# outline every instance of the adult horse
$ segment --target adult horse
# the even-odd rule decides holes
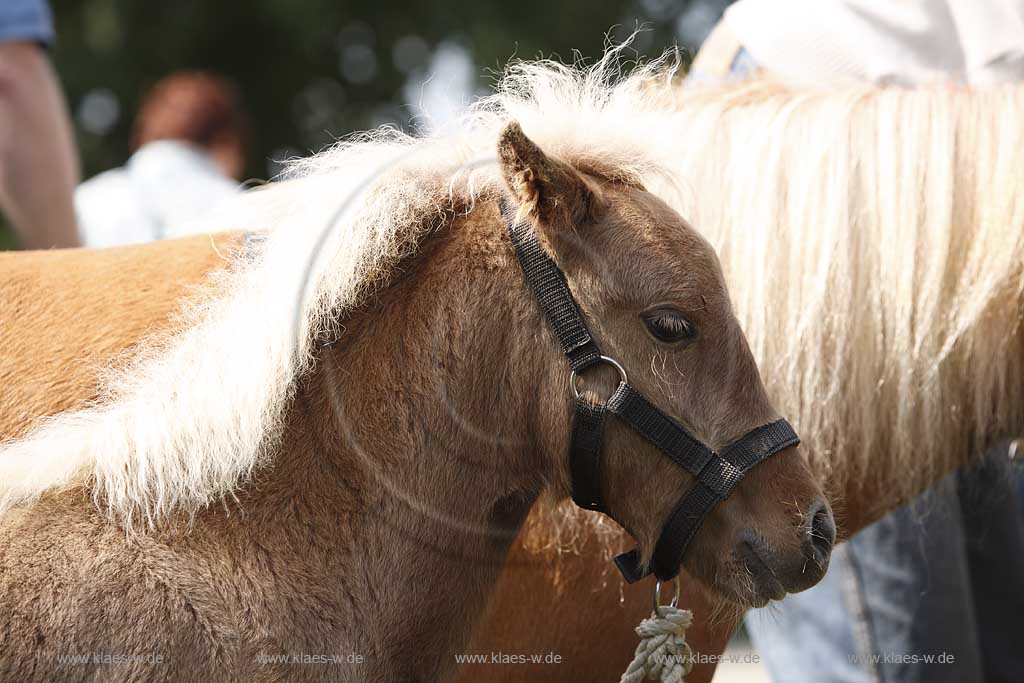
[[[295,677],[298,664],[304,677],[383,680],[433,679],[447,675],[497,573],[514,531],[543,490],[556,499],[568,494],[569,403],[562,360],[513,255],[498,201],[506,196],[555,255],[603,347],[619,358],[646,392],[716,449],[774,417],[728,302],[714,254],[705,242],[638,183],[659,168],[647,136],[623,128],[623,106],[637,95],[640,78],[613,87],[581,78],[570,107],[536,106],[567,72],[540,69],[507,105],[480,111],[462,145],[362,140],[309,163],[297,196],[323,206],[344,180],[330,169],[375,161],[418,144],[428,148],[387,172],[321,250],[308,214],[296,217],[220,276],[173,334],[137,345],[135,358],[90,406],[55,415],[0,451],[3,566],[0,585],[4,624],[3,674],[29,680],[82,679],[113,660],[110,677],[264,679]],[[821,507],[820,494],[797,451],[788,448],[754,469],[729,500],[716,508],[686,556],[707,583],[739,600],[762,601],[780,589],[812,584],[824,566],[806,568],[811,529],[804,516]],[[607,507],[638,539],[649,557],[660,527],[689,480],[647,443],[620,425],[611,425],[606,439],[601,484]],[[511,124],[500,133],[500,175],[485,170],[454,177],[450,170],[493,143],[510,117],[524,118],[551,157]],[[613,389],[612,377],[588,372],[588,392]],[[762,570],[739,559],[756,545]],[[673,361],[674,369],[651,367],[651,357]],[[296,185],[280,193],[294,201]]]

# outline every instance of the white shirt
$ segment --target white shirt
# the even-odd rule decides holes
[[[1024,79],[1024,0],[738,0],[725,14],[725,22],[758,64],[786,79],[815,82],[851,80],[911,85],[943,80],[977,84]]]
[[[148,143],[135,152],[124,166],[104,172],[82,183],[76,190],[74,199],[83,246],[102,247],[146,242],[202,231],[196,219],[238,193],[239,185],[224,175],[210,158],[197,147],[181,141],[164,140]]]

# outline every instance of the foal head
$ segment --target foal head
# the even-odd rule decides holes
[[[512,123],[498,141],[501,170],[520,215],[530,221],[546,251],[561,268],[601,351],[619,362],[633,386],[715,452],[756,428],[779,418],[769,401],[744,336],[733,313],[719,262],[711,246],[674,211],[636,182],[547,156]],[[835,533],[831,510],[795,445],[754,466],[730,495],[710,512],[682,559],[688,572],[727,597],[742,603],[760,604],[809,587],[819,580],[826,569]],[[599,486],[606,511],[639,541],[644,559],[649,558],[664,524],[685,491],[694,486],[694,478],[622,422],[610,418],[605,434]],[[576,381],[593,402],[605,401],[622,378],[610,363],[590,368]],[[563,493],[569,486],[567,429],[545,442],[562,477]]]

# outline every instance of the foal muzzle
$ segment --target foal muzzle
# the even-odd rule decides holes
[[[580,507],[605,513],[614,518],[601,499],[600,488],[602,460],[601,454],[608,415],[615,415],[695,478],[695,483],[681,498],[665,522],[655,546],[650,567],[643,567],[639,548],[618,556],[615,562],[626,580],[632,583],[652,572],[660,580],[669,580],[677,575],[687,548],[706,517],[717,504],[727,498],[742,478],[756,465],[776,453],[800,442],[791,425],[783,419],[755,428],[717,453],[657,408],[629,383],[625,369],[612,358],[602,355],[587,326],[562,272],[541,246],[531,225],[525,221],[516,222],[511,204],[502,199],[501,208],[518,261],[550,327],[558,339],[571,367],[570,386],[575,398],[575,411],[570,449],[570,465],[573,501]],[[578,386],[585,370],[604,362],[617,370],[620,378],[616,389],[603,403],[593,403],[582,396]]]

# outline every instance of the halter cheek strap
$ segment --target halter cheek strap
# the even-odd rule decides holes
[[[615,561],[626,580],[632,583],[653,572],[659,580],[669,580],[678,574],[686,550],[705,518],[718,503],[726,498],[749,470],[775,453],[800,443],[789,423],[782,419],[756,428],[717,453],[652,404],[629,383],[625,370],[615,360],[602,355],[587,326],[562,272],[542,247],[532,226],[526,221],[516,222],[513,208],[503,199],[501,206],[513,247],[526,279],[572,368],[570,385],[576,397],[570,449],[570,468],[573,500],[579,507],[610,514],[601,496],[601,454],[608,414],[615,415],[695,478],[695,483],[682,497],[668,517],[657,540],[649,569],[642,566],[639,548],[618,556]],[[585,370],[601,363],[610,364],[618,370],[621,380],[612,395],[603,403],[592,403],[579,393],[576,382]]]

